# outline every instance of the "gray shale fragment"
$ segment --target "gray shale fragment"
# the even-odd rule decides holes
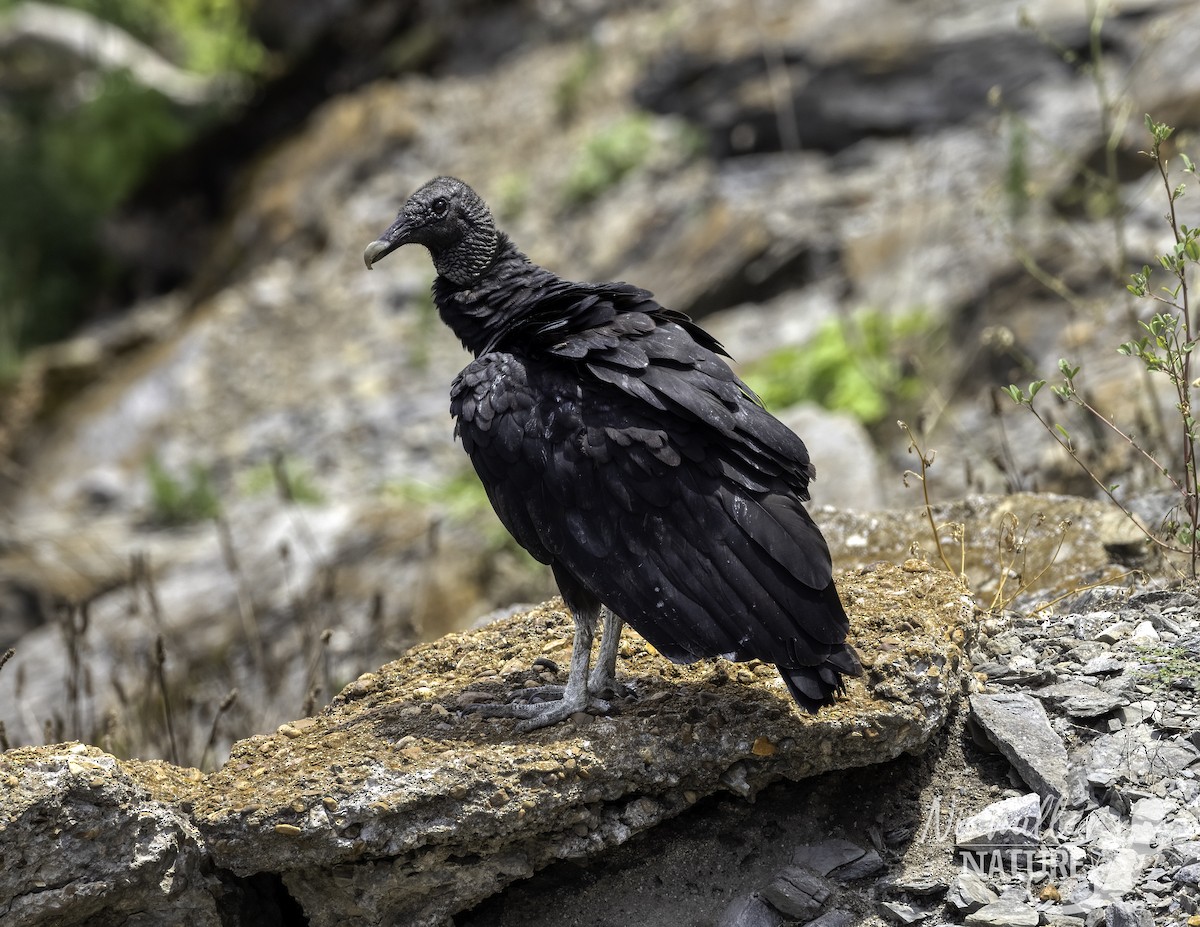
[[[984,906],[998,900],[999,895],[989,888],[981,875],[968,869],[964,869],[953,880],[946,894],[946,901],[962,913],[971,913],[978,910]]]
[[[865,849],[848,840],[837,838],[832,838],[816,844],[810,844],[799,847],[793,852],[792,861],[794,865],[808,869],[823,877],[838,868],[861,858],[866,853]]]
[[[1039,912],[1023,902],[1008,898],[1001,898],[966,916],[966,923],[972,927],[1037,927],[1040,920]]]
[[[1035,690],[1034,695],[1048,705],[1069,717],[1084,719],[1100,717],[1111,712],[1125,704],[1123,699],[1084,682],[1063,682]]]
[[[987,806],[977,814],[956,824],[956,845],[961,848],[975,849],[1014,848],[1037,846],[1038,840],[1041,803],[1037,794],[1031,794],[1005,799]]]
[[[807,921],[817,916],[832,893],[832,886],[823,878],[804,868],[792,866],[780,871],[762,892],[763,899],[777,910],[794,920]]]
[[[872,848],[865,853],[858,859],[837,868],[830,873],[831,877],[840,881],[852,881],[874,875],[883,869],[885,865],[879,853]]]
[[[717,923],[717,927],[780,927],[789,919],[763,900],[757,892],[738,899],[728,906]]]
[[[1149,913],[1142,907],[1133,903],[1124,901],[1116,901],[1107,907],[1105,914],[1105,927],[1153,927],[1153,921]]]
[[[1034,788],[1043,799],[1060,800],[1067,792],[1068,759],[1062,740],[1051,727],[1044,709],[1038,700],[1029,695],[1019,693],[973,694],[970,701],[973,718],[1030,787]]]
[[[888,901],[880,903],[879,910],[890,922],[902,925],[909,925],[918,923],[930,917],[930,912],[906,903]]]

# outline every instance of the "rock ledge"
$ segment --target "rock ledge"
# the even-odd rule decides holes
[[[266,903],[250,877],[274,873],[313,925],[445,924],[449,917],[557,859],[587,856],[624,841],[720,789],[748,797],[772,781],[881,762],[922,747],[944,723],[961,691],[960,650],[973,609],[971,599],[950,575],[913,563],[906,569],[883,565],[838,580],[866,671],[838,705],[813,718],[799,716],[772,666],[715,662],[675,667],[627,631],[617,672],[633,691],[610,717],[580,716],[573,722],[519,737],[508,720],[484,719],[463,712],[473,701],[555,678],[566,671],[571,624],[559,602],[425,645],[347,687],[324,713],[239,742],[223,769],[207,775],[155,761],[119,761],[92,747],[62,745],[9,751],[0,758],[0,919],[12,926],[122,923],[117,911],[143,910],[139,924],[178,923],[184,913],[193,927],[250,923],[249,908]],[[131,843],[155,847],[154,878],[110,880],[97,889],[105,910],[71,906],[66,888],[50,906],[47,885],[64,885],[60,869],[68,867],[76,884],[104,881],[88,874],[117,866]]]

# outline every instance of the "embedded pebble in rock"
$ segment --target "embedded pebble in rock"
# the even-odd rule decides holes
[[[1059,799],[1065,794],[1068,764],[1066,752],[1061,738],[1052,728],[1041,703],[1025,693],[973,694],[970,700],[973,719],[980,725],[1025,781],[1044,799]]]

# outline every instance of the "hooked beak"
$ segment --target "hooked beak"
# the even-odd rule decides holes
[[[410,241],[409,230],[405,217],[401,215],[385,232],[380,238],[370,243],[364,251],[363,255],[365,264],[368,270],[372,269],[374,263]]]

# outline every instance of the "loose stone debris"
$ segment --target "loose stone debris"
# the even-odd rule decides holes
[[[838,880],[873,850],[841,836],[799,847],[771,885],[795,884],[797,867],[834,888],[825,903],[825,912],[862,925],[968,925],[972,927],[1200,927],[1200,602],[1192,592],[1158,590],[1132,596],[1118,588],[1102,588],[1083,595],[1070,613],[998,614],[985,619],[968,652],[983,691],[972,694],[964,737],[1000,753],[1009,764],[1009,794],[968,814],[946,805],[928,808],[925,826],[906,846],[883,848],[880,873],[855,881]],[[749,927],[762,923],[822,925],[822,918],[789,917],[785,902],[765,887],[728,908],[720,927]],[[925,870],[912,876],[905,871],[919,855]]]

